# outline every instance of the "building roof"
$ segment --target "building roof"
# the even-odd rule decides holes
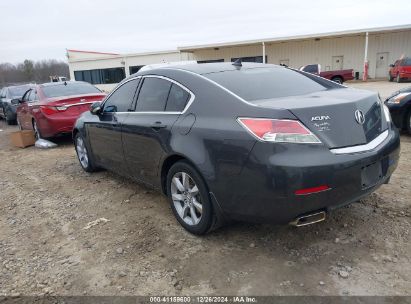
[[[144,56],[157,55],[175,53],[179,53],[180,51],[176,49],[175,50],[171,50],[153,51],[137,53],[128,53],[124,54],[106,53],[96,52],[84,51],[72,50],[68,50],[66,51],[73,52],[77,52],[87,54],[87,53],[92,55],[93,56],[87,57],[84,56],[80,58],[69,58],[70,63],[71,62],[75,62],[99,60],[106,60],[118,58]],[[103,56],[98,56],[98,55],[102,55]]]
[[[178,47],[178,51],[187,52],[202,49],[223,47],[240,46],[267,43],[283,42],[287,41],[312,39],[319,38],[328,38],[346,36],[350,36],[368,33],[374,33],[395,32],[409,30],[411,29],[411,24],[407,24],[405,25],[400,25],[384,27],[370,28],[351,30],[310,34],[291,36],[278,37],[239,41],[218,43],[199,45],[188,46]]]
[[[234,65],[233,66],[233,62],[224,62],[220,63],[197,64],[177,65],[169,67],[171,69],[175,69],[186,70],[194,73],[201,74],[205,74],[216,73],[226,71],[234,71],[240,68]],[[241,69],[264,68],[281,68],[281,66],[270,64],[257,63],[253,63],[243,62]]]
[[[117,53],[113,53],[101,52],[93,51],[79,50],[67,49],[68,52],[85,53],[95,54],[108,55],[120,55]]]

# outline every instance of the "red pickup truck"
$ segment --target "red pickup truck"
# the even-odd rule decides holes
[[[393,81],[395,79],[398,83],[400,82],[404,79],[411,79],[411,59],[410,57],[406,57],[395,61],[395,63],[390,65],[389,76],[389,81]]]
[[[340,84],[348,80],[353,80],[354,78],[354,70],[352,69],[339,70],[329,71],[321,71],[321,65],[319,64],[309,64],[311,65],[306,65],[300,68],[300,70],[306,72],[314,74],[333,81]]]

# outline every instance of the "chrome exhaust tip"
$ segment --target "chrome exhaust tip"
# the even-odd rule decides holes
[[[298,217],[294,220],[289,223],[291,225],[296,227],[300,227],[309,225],[324,221],[326,218],[326,213],[325,211],[321,211],[321,212],[312,213],[312,214],[305,215]]]

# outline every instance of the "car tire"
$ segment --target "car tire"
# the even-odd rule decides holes
[[[42,138],[43,138],[41,134],[41,132],[36,121],[34,119],[32,123],[33,125],[33,129],[36,141]]]
[[[399,74],[397,74],[396,78],[396,82],[399,83],[401,82],[401,79]]]
[[[331,80],[339,84],[343,84],[343,79],[341,77],[337,76],[335,78],[334,76]]]
[[[169,169],[166,180],[167,184],[167,195],[169,199],[173,213],[180,224],[190,233],[198,235],[203,235],[210,231],[215,217],[213,211],[211,199],[206,184],[198,171],[186,161],[178,161]]]
[[[4,116],[5,114],[5,119],[8,125],[15,125],[16,123],[16,121],[15,120],[10,118],[10,117],[12,113],[9,113],[11,112],[6,110],[4,113],[5,113]]]
[[[392,82],[394,78],[392,77],[390,73],[389,72],[388,78],[389,82]]]
[[[77,133],[74,138],[74,144],[78,160],[79,160],[80,164],[84,171],[89,172],[89,173],[97,171],[97,169],[94,165],[91,157],[84,140],[80,133]]]
[[[411,135],[411,109],[409,109],[406,115],[405,128],[405,129],[408,133],[409,134]]]

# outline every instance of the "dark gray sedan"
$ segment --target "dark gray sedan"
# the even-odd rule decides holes
[[[142,71],[127,78],[101,103],[96,103],[78,119],[73,132],[75,146],[81,166],[88,172],[101,168],[108,169],[158,189],[168,196],[173,212],[182,226],[192,233],[203,234],[230,220],[277,223],[291,223],[297,226],[307,225],[324,220],[329,211],[353,202],[374,191],[381,185],[388,182],[398,163],[400,143],[399,134],[392,124],[389,112],[376,93],[348,88],[314,75],[280,66],[236,62],[230,63],[181,65]]]
[[[4,118],[8,124],[15,124],[17,116],[16,111],[18,105],[18,101],[24,94],[27,91],[33,86],[28,84],[26,85],[13,86],[5,87],[0,90],[0,117]],[[16,102],[12,102],[13,99]]]

